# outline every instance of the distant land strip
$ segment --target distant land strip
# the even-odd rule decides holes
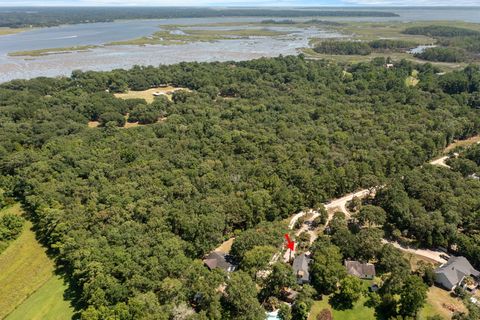
[[[72,24],[102,22],[111,22],[115,20],[128,19],[161,19],[184,18],[221,17],[317,17],[396,17],[400,15],[392,12],[380,11],[350,10],[316,10],[294,9],[261,9],[257,8],[247,9],[233,8],[222,9],[202,8],[148,7],[126,8],[122,7],[76,8],[57,7],[53,8],[33,8],[25,7],[23,8],[11,8],[7,11],[0,9],[0,27],[20,28],[31,27],[45,27],[56,26],[64,24]]]

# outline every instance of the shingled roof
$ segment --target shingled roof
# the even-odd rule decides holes
[[[228,272],[234,271],[235,267],[231,262],[230,264],[228,257],[225,253],[219,252],[214,251],[209,254],[203,261],[208,268],[212,270],[213,269],[217,268],[222,269]]]
[[[374,265],[370,263],[362,263],[358,261],[352,261],[346,260],[345,262],[345,266],[348,274],[356,276],[363,279],[364,278],[373,278],[376,274]]]
[[[311,260],[305,253],[295,257],[292,267],[295,274],[297,278],[297,282],[300,284],[307,283],[310,281],[309,270],[309,264]]]
[[[436,282],[441,285],[445,288],[451,290],[455,288],[459,284],[460,284],[464,277],[469,276],[480,277],[480,272],[474,269],[473,267],[466,258],[462,256],[457,257],[451,257],[448,262],[441,266],[435,270]]]

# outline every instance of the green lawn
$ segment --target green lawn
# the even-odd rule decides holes
[[[374,309],[365,307],[363,303],[367,300],[364,296],[356,303],[354,305],[352,309],[342,311],[333,309],[328,302],[329,298],[326,295],[322,301],[315,301],[314,306],[313,304],[308,320],[315,320],[320,311],[326,308],[332,310],[333,317],[334,319],[349,320],[356,320],[360,319],[365,320],[375,320]]]
[[[427,299],[425,305],[419,312],[419,320],[424,320],[430,316],[439,315],[445,319],[450,319],[453,313],[444,307],[444,304],[454,307],[458,311],[465,312],[467,311],[461,300],[458,299],[451,296],[450,293],[434,286],[429,289]],[[323,300],[318,300],[314,302],[308,320],[315,320],[320,311],[326,308],[331,310],[334,319],[347,320],[354,320],[358,319],[365,320],[377,320],[374,309],[363,305],[367,301],[367,297],[363,297],[356,303],[354,305],[352,309],[344,310],[334,310],[329,303],[329,296],[324,296]],[[381,283],[380,279],[376,278],[375,280],[362,280],[366,290],[372,283]]]
[[[0,254],[0,319],[4,319],[9,314],[16,315],[14,319],[71,319],[74,311],[65,306],[69,304],[63,300],[63,294],[65,287],[54,274],[55,267],[53,262],[48,256],[45,248],[38,242],[32,229],[32,223],[27,220],[23,230],[19,237],[10,243],[8,247]],[[22,214],[22,209],[19,203],[0,211],[0,216],[7,213]],[[46,317],[43,313],[43,305],[54,312],[59,309],[58,317]],[[29,311],[28,316],[22,312]]]
[[[5,320],[22,320],[26,319],[33,320],[64,320],[71,319],[74,313],[73,309],[69,302],[64,299],[63,295],[67,287],[62,277],[55,275],[50,278],[46,283],[30,296],[16,309],[5,318]]]

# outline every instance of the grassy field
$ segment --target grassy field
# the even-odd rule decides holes
[[[115,97],[122,99],[144,99],[148,103],[152,103],[155,97],[153,93],[160,93],[170,99],[172,98],[172,94],[167,93],[179,90],[187,90],[189,89],[169,86],[167,87],[152,88],[147,90],[141,91],[129,91],[125,93],[114,93]]]
[[[74,311],[70,303],[63,298],[63,295],[67,287],[62,277],[56,275],[51,277],[48,281],[30,296],[16,309],[5,318],[5,320],[22,320],[26,319],[33,320],[62,320],[71,319]]]
[[[20,236],[14,241],[8,247],[0,256],[0,319],[2,319],[14,310],[18,308],[22,308],[24,302],[26,302],[54,276],[54,262],[46,255],[46,250],[36,239],[35,234],[32,229],[32,223],[27,220]],[[63,293],[58,294],[58,292],[49,290],[45,291],[52,294],[51,301],[62,305],[66,303],[63,299]],[[22,214],[21,205],[17,204],[1,211],[0,215],[10,212],[17,214]],[[70,319],[74,312],[63,313],[61,319]],[[23,319],[34,319],[29,317],[23,317]]]
[[[375,57],[391,57],[394,61],[398,61],[403,59],[417,63],[425,63],[428,62],[414,57],[414,56],[408,53],[404,52],[393,52],[385,53],[375,52],[369,55],[343,55],[321,54],[316,52],[310,48],[306,48],[302,50],[308,59],[324,59],[338,62],[347,63],[355,63],[372,61]],[[462,69],[467,66],[467,63],[455,63],[433,62],[430,61],[429,63],[438,67],[442,70],[447,72],[450,71]]]
[[[26,56],[35,57],[56,54],[60,54],[78,52],[88,51],[92,49],[99,47],[97,46],[74,46],[76,47],[56,48],[51,48],[34,50],[24,51],[11,52],[7,55],[12,56]]]
[[[449,295],[450,293],[442,289],[435,287],[431,287],[428,293],[427,303],[420,313],[420,319],[425,319],[429,316],[435,315],[439,315],[446,319],[450,319],[453,313],[443,306],[445,304],[454,307],[456,310],[464,312],[467,311],[462,301]]]
[[[20,28],[2,28],[4,27],[0,28],[0,36],[14,34],[26,31],[32,29]]]

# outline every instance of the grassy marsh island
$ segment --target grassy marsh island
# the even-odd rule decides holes
[[[181,44],[200,41],[201,42],[205,42],[223,40],[256,37],[269,37],[286,35],[292,33],[272,30],[266,28],[256,29],[245,29],[223,30],[199,29],[188,29],[177,26],[165,26],[162,31],[155,32],[153,35],[130,40],[110,42],[106,45],[170,45]],[[245,27],[245,24],[241,25],[235,24],[241,27]],[[204,27],[207,25],[202,25],[200,26]]]
[[[0,36],[6,35],[15,34],[31,30],[33,29],[25,28],[10,28],[0,27]]]
[[[84,52],[98,47],[100,46],[90,45],[86,45],[84,46],[78,46],[62,48],[50,48],[33,50],[23,51],[12,52],[7,55],[12,56],[26,56],[35,57],[49,55],[54,54],[58,54],[78,52]]]

